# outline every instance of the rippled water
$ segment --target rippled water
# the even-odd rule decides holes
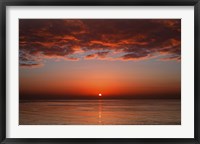
[[[180,99],[148,99],[143,100],[133,99],[121,99],[119,100],[78,100],[56,101],[26,101],[20,102],[19,107],[19,124],[22,125],[158,125],[181,125],[181,103]]]

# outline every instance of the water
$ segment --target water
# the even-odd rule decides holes
[[[77,100],[55,101],[26,101],[20,102],[19,109],[19,124],[22,125],[181,125],[181,103],[180,99],[147,99],[143,100],[133,99],[116,99],[114,100]]]

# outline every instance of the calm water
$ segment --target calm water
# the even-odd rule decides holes
[[[28,101],[20,102],[19,109],[19,124],[22,125],[157,125],[155,124],[164,125],[177,125],[181,124],[181,102],[179,99],[147,100],[137,100],[129,99],[127,100],[79,100],[57,101],[40,101],[30,102]]]

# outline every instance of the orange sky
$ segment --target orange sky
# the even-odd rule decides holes
[[[20,49],[20,68],[19,70],[20,98],[53,98],[92,97],[97,97],[100,92],[103,97],[153,97],[180,98],[181,91],[181,74],[180,51],[180,20],[30,20],[22,19],[20,22],[20,39],[19,43]]]

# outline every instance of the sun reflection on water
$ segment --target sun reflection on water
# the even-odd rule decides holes
[[[98,102],[99,106],[98,107],[98,115],[99,121],[98,119],[99,124],[102,124],[102,102],[101,98]]]

